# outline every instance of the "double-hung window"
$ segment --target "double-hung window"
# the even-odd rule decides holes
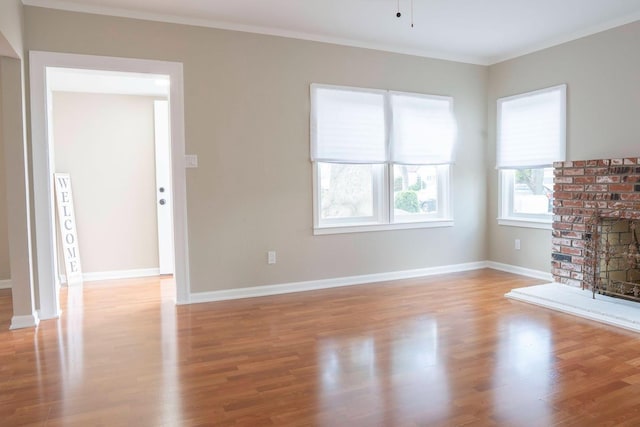
[[[552,221],[554,184],[552,162],[565,160],[566,138],[566,84],[499,99],[497,103],[497,165],[500,177],[500,206],[499,223],[505,225],[528,226],[538,228],[548,228]]]
[[[448,97],[313,84],[311,88],[311,156],[314,172],[314,229],[317,234],[451,225],[449,194],[450,189],[449,176],[456,131],[453,115],[453,99]]]

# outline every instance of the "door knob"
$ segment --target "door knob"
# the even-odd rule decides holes
[[[165,199],[160,199],[159,204],[161,205],[165,205],[166,202]]]

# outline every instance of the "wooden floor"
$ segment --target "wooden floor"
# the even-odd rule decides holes
[[[640,426],[640,335],[506,299],[502,295],[510,289],[542,282],[492,270],[482,270],[427,278],[252,299],[176,307],[172,302],[172,282],[153,279],[87,284],[81,294],[62,292],[63,314],[60,320],[45,321],[36,329],[8,331],[11,314],[9,291],[0,291],[0,425],[75,426],[377,426],[553,426]]]

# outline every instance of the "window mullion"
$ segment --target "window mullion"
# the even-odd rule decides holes
[[[386,143],[387,161],[384,166],[384,181],[385,185],[384,192],[384,208],[385,214],[384,223],[390,223],[394,222],[393,207],[394,203],[393,188],[393,164],[391,163],[393,150],[391,137],[393,129],[393,113],[391,109],[391,101],[390,92],[387,91],[385,95],[385,133]]]

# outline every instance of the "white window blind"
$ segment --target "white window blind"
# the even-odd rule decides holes
[[[549,166],[555,161],[565,161],[566,133],[566,84],[524,94],[498,99],[497,148],[497,168],[514,169],[525,167],[540,167]]]
[[[421,164],[446,164],[452,162],[453,148],[456,135],[456,125],[453,116],[453,98],[437,96],[338,87],[313,84],[311,88],[311,160],[319,162],[362,163],[372,164],[376,163]]]
[[[391,162],[405,164],[444,164],[451,163],[456,130],[452,112],[452,98],[444,97],[413,95],[391,92],[390,99],[392,116],[391,155]]]
[[[312,161],[329,162],[360,163],[383,163],[387,159],[385,116],[385,93],[381,91],[363,91],[340,88],[333,88],[316,85],[312,85],[311,144],[311,157]]]

